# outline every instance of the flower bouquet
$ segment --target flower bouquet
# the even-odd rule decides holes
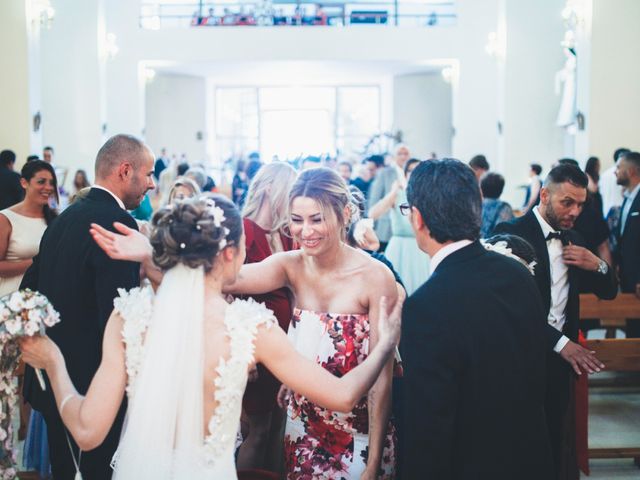
[[[53,326],[60,322],[59,315],[45,296],[37,292],[27,289],[14,292],[0,299],[0,480],[6,480],[14,478],[16,474],[15,466],[16,456],[13,447],[13,430],[12,419],[16,412],[18,396],[14,375],[19,363],[20,355],[18,340],[25,336],[41,335],[45,333],[45,328]],[[45,385],[41,370],[36,370],[36,374],[41,387],[44,391]]]

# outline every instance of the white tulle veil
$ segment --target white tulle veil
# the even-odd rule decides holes
[[[155,298],[152,318],[145,342],[145,353],[128,408],[127,419],[115,463],[114,480],[189,478],[180,475],[180,471],[188,466],[187,470],[197,469],[204,439],[203,420],[203,386],[204,352],[203,328],[204,314],[204,272],[202,267],[193,269],[180,264],[166,272]]]

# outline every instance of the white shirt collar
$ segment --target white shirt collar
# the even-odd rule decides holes
[[[103,186],[97,184],[93,184],[92,188],[97,188],[105,191],[109,193],[116,201],[120,207],[124,210],[126,210],[125,206],[122,200],[116,195],[111,191]]]
[[[539,211],[538,205],[533,208],[533,212],[540,225],[541,228],[545,239],[549,233],[556,232],[546,221],[542,216]]]
[[[446,257],[459,250],[473,243],[471,240],[465,239],[447,245],[443,247],[435,253],[431,259],[430,266],[431,272],[434,272],[438,266]]]
[[[628,203],[631,204],[634,200],[640,190],[640,183],[631,191],[625,190],[624,195],[626,198]]]

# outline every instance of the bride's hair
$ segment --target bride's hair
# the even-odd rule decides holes
[[[178,201],[159,210],[154,216],[152,221],[153,229],[150,241],[153,248],[153,260],[162,270],[167,270],[181,263],[190,268],[204,267],[206,273],[212,269],[217,255],[220,251],[228,246],[237,246],[243,232],[242,219],[236,206],[223,195],[206,194],[200,196]]]

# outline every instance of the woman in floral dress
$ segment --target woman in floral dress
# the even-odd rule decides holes
[[[394,278],[386,266],[345,243],[345,232],[355,213],[348,188],[336,172],[323,168],[303,172],[294,185],[289,196],[291,234],[302,250],[275,254],[261,262],[243,266],[238,281],[229,289],[235,293],[260,293],[287,285],[294,292],[297,304],[288,333],[289,338],[298,352],[316,362],[335,375],[342,376],[362,362],[377,341],[378,297],[387,296],[394,303],[397,296]],[[288,404],[288,416],[285,435],[285,461],[288,479],[394,479],[395,461],[395,437],[390,417],[392,366],[391,360],[366,398],[365,396],[350,413],[344,414],[322,408],[295,392],[281,391],[281,400]]]

